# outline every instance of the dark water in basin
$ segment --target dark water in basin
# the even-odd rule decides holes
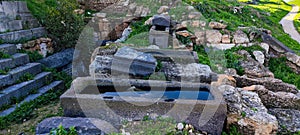
[[[110,98],[108,97],[119,96],[137,97],[152,98],[161,98],[170,101],[174,101],[172,100],[177,99],[196,100],[213,100],[213,96],[210,92],[206,91],[188,91],[190,90],[182,91],[177,90],[179,91],[174,90],[176,91],[135,91],[117,92],[106,92],[102,94],[105,97]]]

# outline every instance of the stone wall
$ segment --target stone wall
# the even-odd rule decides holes
[[[31,15],[29,10],[28,10],[26,2],[22,1],[2,1],[4,2],[0,3],[0,32],[7,32],[21,30],[35,28],[40,27],[40,25],[36,19]]]

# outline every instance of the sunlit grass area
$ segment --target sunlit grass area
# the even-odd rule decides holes
[[[284,32],[282,27],[279,23],[282,18],[289,13],[292,8],[290,4],[286,3],[282,0],[262,0],[256,5],[246,3],[250,0],[229,1],[217,0],[186,0],[184,1],[191,4],[195,3],[194,5],[203,15],[208,21],[218,21],[222,20],[224,22],[228,24],[228,30],[234,30],[240,27],[251,27],[264,28],[272,31],[272,36],[276,38],[283,43],[288,47],[298,53],[300,49],[300,44],[296,41],[292,39],[289,35]],[[233,8],[236,7],[242,7],[242,13],[234,13]]]
[[[299,33],[300,33],[300,19],[299,21],[300,17],[300,12],[299,12],[294,19],[294,25]],[[290,4],[300,6],[300,0],[294,0],[290,2],[288,3]]]

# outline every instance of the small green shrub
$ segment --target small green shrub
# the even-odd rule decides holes
[[[143,117],[142,121],[146,121],[150,120],[150,116],[147,115]]]
[[[241,56],[235,53],[235,52],[231,50],[227,50],[225,51],[225,55],[227,62],[226,67],[229,68],[237,69],[236,70],[238,75],[242,75],[244,74],[244,70],[242,66],[240,64],[240,60],[243,59],[243,56]]]
[[[182,44],[187,45],[191,43],[192,42],[190,38],[191,37],[185,37],[181,35],[176,35],[176,37]]]
[[[10,70],[9,68],[4,68],[6,69],[0,70],[0,75],[7,75]]]
[[[12,57],[8,54],[1,51],[0,52],[0,60],[2,58],[3,59],[10,58]]]
[[[163,65],[162,66],[162,62],[159,60],[158,59],[157,64],[155,71],[157,72],[161,70]]]
[[[64,83],[66,88],[70,88],[72,81],[72,77],[66,73],[64,72],[58,72],[56,69],[44,67],[41,69],[46,72],[51,72],[53,76],[54,80],[62,80]]]
[[[287,59],[284,57],[280,57],[282,58],[271,58],[269,62],[269,68],[274,74],[275,78],[281,79],[284,82],[295,85],[299,90],[300,88],[300,75],[296,74],[290,67],[286,65]]]
[[[60,49],[68,48],[70,47],[74,47],[76,44],[84,25],[84,16],[82,15],[78,15],[74,13],[74,10],[78,8],[78,4],[76,0],[57,0],[54,5],[57,5],[55,6],[51,6],[47,8],[47,12],[45,15],[44,21],[43,23],[49,33],[49,36],[53,38],[59,46],[56,46]]]
[[[150,18],[150,16],[146,17],[145,17],[140,20],[132,22],[130,26],[131,26],[132,30],[132,31],[128,38],[130,38],[141,33],[145,32],[149,32],[149,31],[151,27],[150,25],[144,25],[144,22]],[[136,40],[138,40],[137,38]]]
[[[238,130],[238,128],[236,126],[232,126],[230,127],[228,132],[222,132],[222,135],[242,135]]]
[[[20,77],[19,78],[16,82],[17,83],[19,83],[29,81],[34,79],[34,75],[33,75],[29,73],[26,73]]]
[[[60,125],[56,128],[58,129],[53,129],[50,133],[50,135],[77,135],[78,134],[75,128],[76,127],[71,127],[67,130],[61,125]]]
[[[194,46],[193,50],[196,51],[199,59],[199,63],[207,65],[210,65],[210,61],[206,52],[205,53],[205,49],[204,46],[200,45],[195,45],[197,46]]]
[[[43,56],[37,51],[33,51],[19,50],[19,53],[24,53],[28,54],[30,61],[31,62],[35,62],[43,58]]]

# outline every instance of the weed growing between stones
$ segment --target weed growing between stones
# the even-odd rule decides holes
[[[20,53],[24,53],[28,54],[30,61],[31,62],[35,62],[43,58],[43,56],[37,51],[32,51],[34,52],[31,51],[21,50],[17,51]]]
[[[4,68],[6,69],[0,70],[0,75],[7,75],[10,70],[9,68]]]
[[[70,127],[69,129],[65,129],[62,125],[60,125],[55,129],[53,129],[50,133],[50,135],[77,135],[78,134],[75,128],[76,127]]]
[[[70,87],[72,81],[72,77],[63,72],[58,72],[56,69],[48,68],[43,67],[43,71],[52,72],[54,80],[61,80],[65,83],[66,89],[64,90],[55,89],[57,90],[52,89],[46,93],[39,97],[33,100],[24,103],[18,107],[17,107],[15,111],[8,115],[3,117],[0,117],[0,129],[4,129],[12,125],[21,123],[32,118],[36,117],[35,109],[37,108],[41,108],[48,105],[52,104],[56,104],[59,100],[59,98],[65,91],[67,89]],[[12,104],[14,104],[18,103],[24,99],[26,97],[23,97],[19,98],[15,98],[13,103],[9,105],[5,105],[0,108],[0,110],[5,110],[11,107]],[[25,75],[20,78],[19,80],[28,80],[33,79],[33,75],[29,74]],[[58,114],[45,116],[45,117],[62,116],[62,109]],[[34,89],[29,92],[33,94],[37,93],[37,89]],[[77,135],[75,134],[68,134],[71,135]],[[73,133],[75,132],[70,132]]]
[[[57,80],[62,80],[64,83],[66,88],[69,88],[71,85],[72,81],[72,77],[67,74],[64,72],[59,72],[55,69],[52,68],[42,67],[42,70],[46,72],[51,72],[53,76],[54,80],[59,81]]]
[[[8,54],[0,51],[0,59],[3,59],[10,58],[12,57]]]
[[[222,135],[240,135],[242,134],[238,132],[237,127],[233,126],[232,125],[229,129],[231,130],[227,133],[226,132],[222,132]]]
[[[144,22],[150,18],[150,16],[146,17],[145,17],[140,20],[132,22],[130,26],[131,26],[132,30],[131,35],[130,33],[129,38],[134,37],[134,36],[144,32],[148,32],[150,30],[151,26],[149,25],[144,25]]]
[[[17,84],[23,82],[29,81],[34,79],[34,75],[33,75],[29,73],[26,73],[20,77],[19,78],[16,82]]]
[[[29,102],[26,102],[18,107],[15,111],[8,115],[3,117],[0,117],[0,129],[4,129],[11,125],[15,124],[19,124],[29,119],[34,118],[37,114],[34,113],[35,108],[40,108],[44,106],[58,102],[60,95],[65,91],[63,90],[52,90],[47,93],[41,96],[36,99]],[[61,116],[63,114],[57,114]]]

